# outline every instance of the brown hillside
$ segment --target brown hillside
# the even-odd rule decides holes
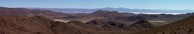
[[[68,15],[70,14],[59,13],[61,12],[55,12],[48,10],[44,10],[32,9],[34,10],[23,8],[12,8],[0,7],[0,16],[42,16],[51,18],[55,18],[64,17]]]
[[[19,16],[1,16],[0,19],[0,34],[85,34],[89,32],[90,31],[90,33],[94,33],[94,32],[89,30],[90,29],[84,29],[84,25],[82,28],[82,23],[76,22],[72,23],[70,22],[66,24],[67,23],[60,22],[56,22],[46,18],[37,16],[33,17]]]
[[[51,27],[53,22],[54,23],[55,22],[48,19],[46,19],[42,17],[22,17],[8,16],[3,16],[5,17],[0,17],[0,34],[56,34],[52,31]]]
[[[60,22],[56,22],[46,18],[37,16],[35,17],[30,17],[14,16],[1,16],[0,19],[0,34],[125,34],[130,33],[130,32],[117,29],[113,27],[112,28],[106,27],[98,27],[91,25],[87,25],[89,24],[82,23],[78,21],[71,21],[67,23]]]
[[[193,30],[194,32],[194,24],[193,26],[194,22],[193,19],[194,21],[194,16],[190,16],[192,17],[189,17],[185,19],[172,23],[161,27],[155,28],[148,30],[136,33],[137,34],[194,34]]]

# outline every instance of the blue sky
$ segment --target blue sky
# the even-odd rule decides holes
[[[119,8],[117,7],[122,7],[134,9],[162,9],[177,10],[181,10],[185,9],[190,10],[188,9],[194,10],[194,0],[0,0],[0,6],[11,7],[34,7],[39,8],[37,7],[46,8],[97,8],[110,7]]]

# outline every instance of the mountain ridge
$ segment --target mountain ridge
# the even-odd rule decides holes
[[[127,12],[140,13],[150,13],[148,12],[153,13],[183,13],[184,14],[185,13],[194,12],[194,10],[158,10],[144,9],[136,9],[122,8],[117,8],[108,7],[104,8],[95,8],[91,9],[79,8],[28,8],[31,9],[36,9],[49,10],[61,12],[68,13],[90,13],[94,12],[98,10],[107,10],[114,11]]]
[[[194,21],[192,21],[194,18],[194,16],[190,16],[192,17],[189,17],[185,19],[180,20],[173,23],[169,24],[159,27],[148,30],[147,30],[140,32],[134,33],[137,34],[193,34],[194,32],[193,33],[194,29],[193,31],[194,27],[193,28],[194,24],[193,26],[194,22]]]

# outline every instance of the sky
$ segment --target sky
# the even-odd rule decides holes
[[[186,10],[184,9],[189,10],[194,10],[194,0],[0,0],[0,6],[7,7],[23,7],[38,8],[98,8],[111,7],[116,8],[121,7],[133,9],[162,9],[177,10]]]

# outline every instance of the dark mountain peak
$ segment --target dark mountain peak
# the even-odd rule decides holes
[[[139,20],[139,21],[134,24],[151,24],[146,20]]]
[[[108,22],[105,20],[95,19],[93,20],[92,20],[86,23],[86,24],[90,24],[101,25],[105,22]]]
[[[103,27],[109,25],[107,26],[119,27],[124,27],[124,24],[117,22],[109,20],[101,20],[95,19],[97,20],[93,20],[89,22],[86,23],[88,24],[99,25]]]
[[[140,28],[147,29],[154,27],[153,26],[150,22],[149,22],[146,20],[140,20],[135,23],[129,26]]]

